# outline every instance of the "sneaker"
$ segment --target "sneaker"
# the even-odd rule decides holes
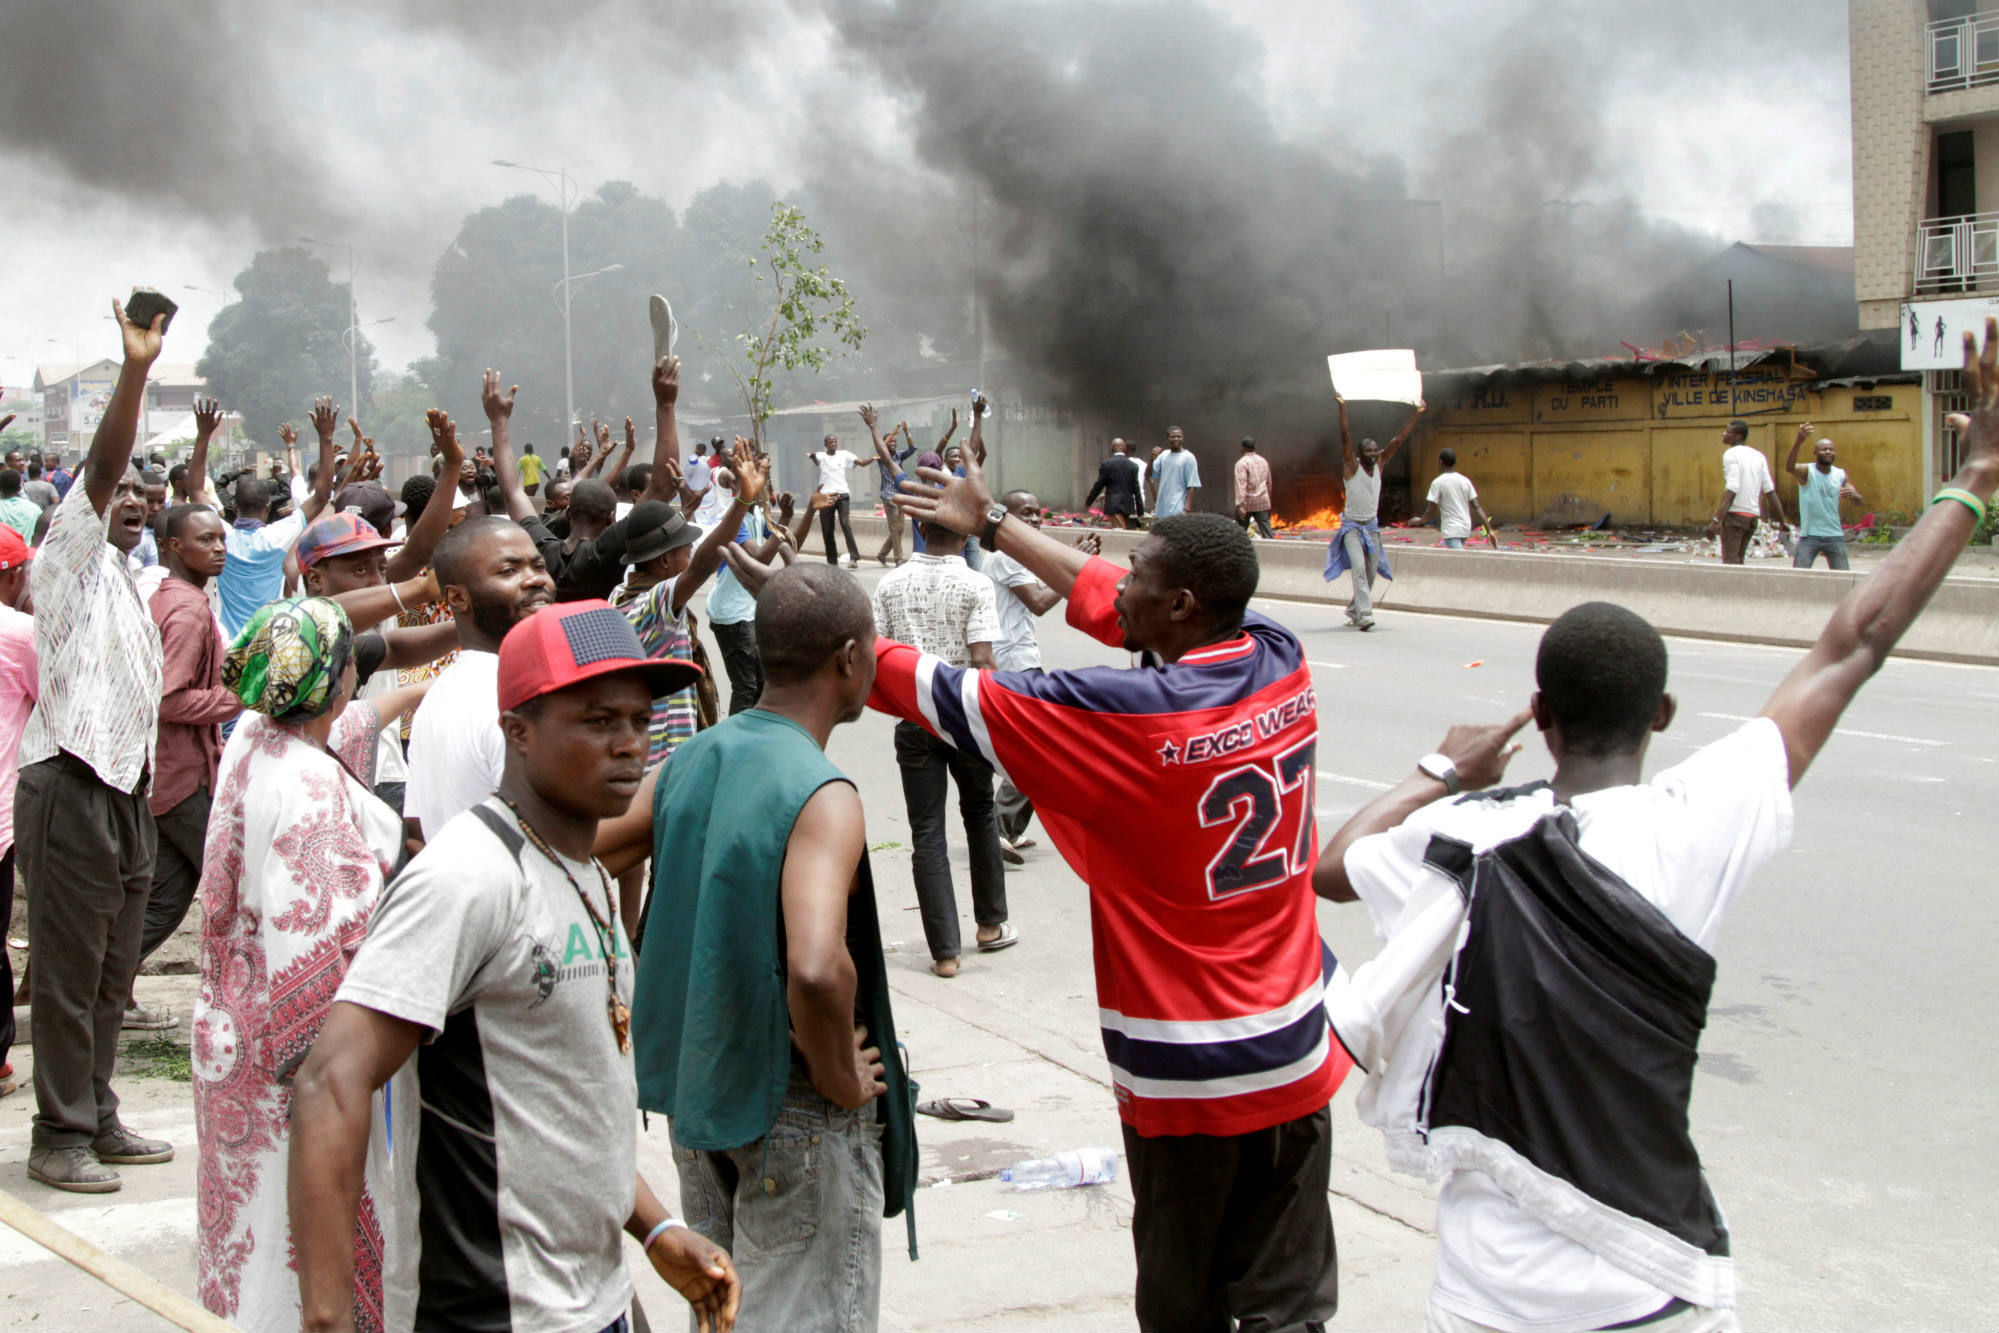
[[[125,1009],[122,1027],[126,1030],[155,1031],[169,1030],[178,1026],[178,1019],[170,1014],[158,1013],[134,1002]]]
[[[140,1137],[121,1125],[92,1141],[91,1149],[99,1162],[118,1164],[156,1164],[172,1161],[175,1151],[169,1142]]]
[[[56,1189],[79,1193],[106,1193],[119,1191],[122,1183],[118,1173],[101,1164],[89,1148],[77,1145],[68,1147],[32,1149],[27,1168],[28,1178]]]
[[[649,299],[649,315],[653,334],[655,361],[672,356],[677,343],[678,327],[669,303],[663,295],[653,294]]]
[[[1025,859],[1014,843],[1002,837],[1000,843],[1003,861],[1007,864],[1016,866],[1024,865]]]
[[[1372,630],[1376,625],[1375,619],[1370,618],[1354,622],[1356,627],[1363,632]]]
[[[842,556],[839,561],[839,568],[850,570],[856,568],[856,562],[853,556]]]

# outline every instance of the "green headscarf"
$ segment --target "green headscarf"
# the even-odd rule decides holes
[[[332,702],[351,653],[353,634],[347,615],[335,602],[322,598],[292,598],[269,603],[257,610],[231,645],[222,670],[222,683],[239,697],[247,707],[281,721],[309,720],[324,713]]]

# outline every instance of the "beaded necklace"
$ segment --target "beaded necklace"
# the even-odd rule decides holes
[[[503,801],[515,815],[521,829],[528,840],[559,869],[576,893],[597,933],[605,962],[608,992],[607,1013],[620,1053],[631,1051],[630,1024],[631,1010],[619,997],[616,977],[617,899],[603,868],[592,856],[591,864],[596,869],[605,892],[610,913],[608,923],[569,870],[566,861],[551,848],[511,799],[501,797]]]

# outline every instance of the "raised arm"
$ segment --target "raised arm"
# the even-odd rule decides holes
[[[990,400],[975,392],[971,406],[972,423],[967,443],[966,453],[982,465],[986,460],[986,451],[982,428],[983,418],[991,412]]]
[[[677,400],[680,387],[681,363],[677,357],[663,357],[654,365],[651,382],[655,401],[656,437],[652,471],[642,499],[670,500],[678,497],[681,485],[677,423]],[[627,417],[627,451],[635,442]]]
[[[343,608],[351,622],[358,626],[372,626],[394,618],[402,611],[429,604],[440,599],[441,595],[433,573],[420,571],[415,575],[403,580],[331,595],[330,599]]]
[[[339,420],[339,409],[330,397],[322,396],[316,400],[311,416],[311,420],[319,441],[319,452],[311,490],[300,506],[304,522],[308,527],[325,507],[331,495],[334,478],[334,437]]]
[[[1347,411],[1346,403],[1342,395],[1335,391],[1342,455],[1343,476],[1349,480],[1358,472],[1359,463],[1353,442]]]
[[[1798,456],[1813,429],[1813,423],[1805,422],[1799,426],[1785,463],[1785,472],[1800,482],[1805,479],[1808,464],[1802,465],[1798,464]]]
[[[216,499],[207,471],[209,444],[223,417],[223,412],[218,401],[210,397],[196,397],[193,408],[196,425],[196,434],[188,466],[190,484],[187,490],[191,500],[197,503],[214,504]]]
[[[1906,538],[1836,606],[1818,641],[1773,693],[1762,713],[1776,722],[1785,739],[1792,785],[1800,779],[1861,687],[1877,670],[1956,563],[1999,483],[1999,320],[1987,319],[1982,353],[1970,331],[1964,335],[1963,387],[1971,412],[1950,418],[1964,438],[1964,462]]]
[[[921,521],[935,522],[962,534],[984,538],[985,515],[993,504],[980,461],[967,456],[963,479],[935,469],[918,469],[918,479],[904,482],[899,502],[904,512]],[[997,549],[1019,561],[1060,597],[1068,598],[1077,578],[1092,557],[1063,543],[1009,513],[996,530]]]
[[[1413,433],[1426,410],[1426,405],[1418,405],[1414,409],[1400,431],[1386,445],[1381,456],[1380,465],[1385,465],[1407,441]]]
[[[353,1328],[355,1224],[364,1175],[371,1120],[371,1097],[415,1052],[423,1033],[418,1026],[348,1002],[335,1002],[296,1077],[291,1108],[291,1148],[288,1165],[288,1208],[300,1290],[302,1327],[312,1333]]]
[[[500,391],[500,375],[489,367],[482,378],[481,400],[491,433],[494,471],[510,518],[519,522],[535,516],[533,504],[520,478],[519,469],[510,445],[510,420],[518,390],[515,384],[504,396]]]
[[[433,441],[433,450],[441,460],[439,480],[420,515],[409,522],[404,545],[389,557],[385,570],[391,582],[415,577],[427,567],[437,544],[450,528],[457,490],[457,476],[465,456],[456,435],[455,423],[440,409],[429,409],[425,416]]]
[[[953,406],[950,410],[951,416],[946,428],[934,446],[934,450],[941,458],[959,423],[957,408]]]
[[[677,578],[672,596],[672,609],[676,615],[683,610],[693,595],[712,575],[720,562],[722,549],[733,540],[744,519],[763,494],[768,481],[769,459],[759,458],[747,447],[739,443],[732,464],[737,477],[737,487],[730,505],[721,518],[696,547],[686,568]]]
[[[165,314],[156,317],[149,328],[140,328],[129,319],[115,298],[112,304],[121,333],[124,357],[114,392],[81,467],[81,480],[93,509],[101,516],[106,511],[117,485],[129,467],[143,400],[146,378],[162,347]]]

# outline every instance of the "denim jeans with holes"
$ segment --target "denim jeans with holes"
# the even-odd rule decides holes
[[[883,1168],[880,1128],[872,1105],[855,1112],[840,1109],[812,1089],[802,1069],[795,1065],[777,1119],[764,1139],[726,1151],[690,1149],[672,1138],[686,1225],[731,1252],[744,1287],[738,1333],[866,1333],[877,1328],[882,1260]]]

